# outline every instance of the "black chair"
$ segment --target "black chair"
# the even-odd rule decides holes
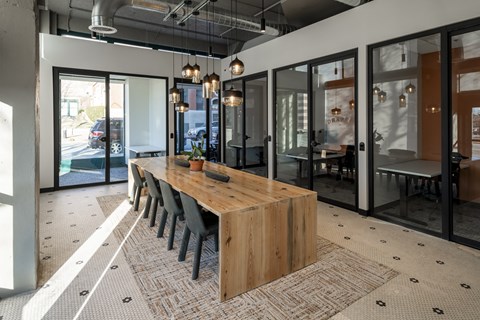
[[[162,195],[160,189],[159,184],[157,179],[155,179],[151,173],[147,171],[143,171],[145,176],[147,185],[149,192],[144,210],[143,218],[148,218],[152,200],[154,201],[153,204],[152,213],[150,221],[150,227],[153,227],[155,223],[158,204],[163,207],[164,203]]]
[[[134,184],[132,190],[132,196],[134,200],[134,211],[138,211],[141,193],[144,186],[145,187],[146,185],[145,180],[146,179],[141,177],[139,172],[138,167],[135,163],[131,163],[131,169],[134,180]]]
[[[337,179],[343,176],[343,170],[345,167],[346,171],[346,176],[348,180],[350,174],[352,180],[354,179],[355,157],[355,146],[353,145],[347,145],[345,152],[345,156],[339,161],[339,167],[338,172]]]
[[[194,233],[197,239],[194,258],[192,276],[192,280],[198,279],[199,267],[203,241],[205,240],[208,235],[215,234],[215,250],[218,251],[218,237],[219,221],[217,216],[208,211],[203,213],[201,208],[198,204],[196,200],[182,192],[180,192],[180,197],[184,208],[186,221],[181,247],[178,259],[180,261],[184,261],[191,233]]]
[[[174,191],[171,186],[171,185],[163,180],[159,180],[161,193],[163,198],[164,204],[164,209],[161,220],[159,228],[157,233],[157,237],[163,237],[163,233],[169,212],[172,216],[171,218],[170,233],[168,241],[167,249],[170,250],[173,248],[173,244],[175,233],[176,224],[177,218],[183,221],[184,219],[184,212],[181,201],[177,195],[176,197]]]

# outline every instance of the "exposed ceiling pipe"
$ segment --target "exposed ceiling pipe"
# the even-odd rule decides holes
[[[146,0],[97,0],[92,10],[92,23],[89,27],[90,31],[106,34],[112,34],[118,32],[113,23],[114,16],[117,10],[125,6],[129,6],[138,9],[157,12],[168,16],[175,8],[170,4],[162,1]],[[212,17],[208,17],[206,11],[201,11],[197,18],[206,21],[210,21],[216,24],[230,27],[233,25],[230,12],[229,11],[218,8],[213,21]],[[265,35],[277,36],[288,33],[295,30],[297,28],[284,24],[273,24],[267,23]],[[246,17],[238,17],[237,29],[260,33],[260,22]],[[182,8],[184,10],[179,10],[175,13],[180,18],[187,14],[186,10]]]

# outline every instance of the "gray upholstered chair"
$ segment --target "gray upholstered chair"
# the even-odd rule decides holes
[[[170,232],[167,248],[169,250],[173,249],[173,245],[177,218],[184,221],[184,212],[180,198],[176,197],[173,189],[170,184],[163,180],[159,180],[160,188],[164,203],[164,210],[161,219],[160,225],[158,230],[157,237],[163,237],[163,234],[168,214],[172,215],[171,219]]]
[[[132,196],[134,200],[134,211],[138,211],[141,193],[144,186],[146,186],[145,179],[141,177],[139,172],[138,167],[135,163],[131,163],[131,169],[134,180],[134,184],[132,190]]]
[[[183,235],[182,243],[178,259],[180,261],[184,262],[191,232],[195,234],[197,242],[196,242],[193,266],[192,277],[193,280],[197,279],[198,277],[202,245],[207,236],[213,234],[215,235],[215,250],[218,251],[218,239],[219,221],[217,216],[210,212],[203,212],[200,206],[198,205],[196,200],[182,192],[180,192],[180,196],[184,209],[186,223]]]
[[[163,197],[162,196],[159,185],[158,180],[154,178],[152,174],[148,171],[144,171],[144,173],[149,193],[147,199],[144,210],[143,218],[148,218],[152,200],[153,200],[153,204],[152,213],[150,220],[150,227],[153,227],[155,225],[156,215],[158,204],[163,207],[164,205]]]

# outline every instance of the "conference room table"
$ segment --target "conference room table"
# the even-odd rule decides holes
[[[416,160],[407,161],[398,163],[380,166],[376,170],[381,173],[394,174],[397,179],[399,187],[400,211],[400,216],[404,218],[408,217],[408,201],[410,184],[413,179],[423,178],[434,180],[435,191],[438,196],[440,196],[440,192],[438,182],[438,180],[441,175],[441,162],[436,161],[416,159]]]
[[[346,156],[345,154],[340,152],[333,152],[329,153],[323,154],[313,153],[312,160],[314,164],[315,174],[318,175],[320,174],[320,163],[327,163],[332,160],[338,160]],[[302,154],[287,154],[284,156],[297,160],[297,177],[302,179],[302,174],[304,170],[304,166],[303,164],[308,162],[308,154],[300,153]],[[327,173],[330,173],[328,168],[327,166]]]
[[[161,156],[165,155],[166,151],[165,148],[157,147],[159,146],[147,145],[132,145],[125,148],[127,149],[132,153],[133,153],[135,158],[137,158],[141,156],[141,154],[148,154],[152,157],[157,156]]]
[[[207,177],[204,172],[194,172],[184,167],[175,164],[175,156],[168,157],[141,158],[129,160],[151,173],[158,179],[163,179],[175,189],[183,192],[195,198],[199,204],[219,217],[219,299],[223,301],[308,266],[316,261],[316,208],[317,196],[316,192],[262,177],[214,163],[205,161],[204,170],[214,171],[230,176],[229,182],[222,182]]]

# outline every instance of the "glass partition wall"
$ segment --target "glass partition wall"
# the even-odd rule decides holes
[[[356,50],[307,63],[275,71],[276,125],[276,141],[275,176],[278,180],[317,191],[318,199],[352,209],[357,208],[356,131],[356,106],[355,99]]]
[[[254,174],[266,177],[268,176],[268,160],[267,99],[267,77],[265,73],[254,75],[223,84],[228,87],[233,83],[234,87],[242,90],[244,97],[244,102],[243,106],[237,107],[224,107],[225,123],[225,162],[227,166],[242,169]]]
[[[440,183],[442,178],[441,171],[441,123],[440,110],[441,102],[440,33],[395,43],[373,49],[372,56],[373,78],[372,97],[373,129],[374,206],[376,215],[406,224],[439,233],[442,227],[441,210],[441,196]]]
[[[374,46],[369,50],[371,71],[370,77],[371,91],[370,101],[371,159],[371,175],[373,214],[378,217],[465,244],[480,248],[480,156],[480,33],[479,26],[463,30],[456,25],[451,33],[448,27],[436,33]]]

